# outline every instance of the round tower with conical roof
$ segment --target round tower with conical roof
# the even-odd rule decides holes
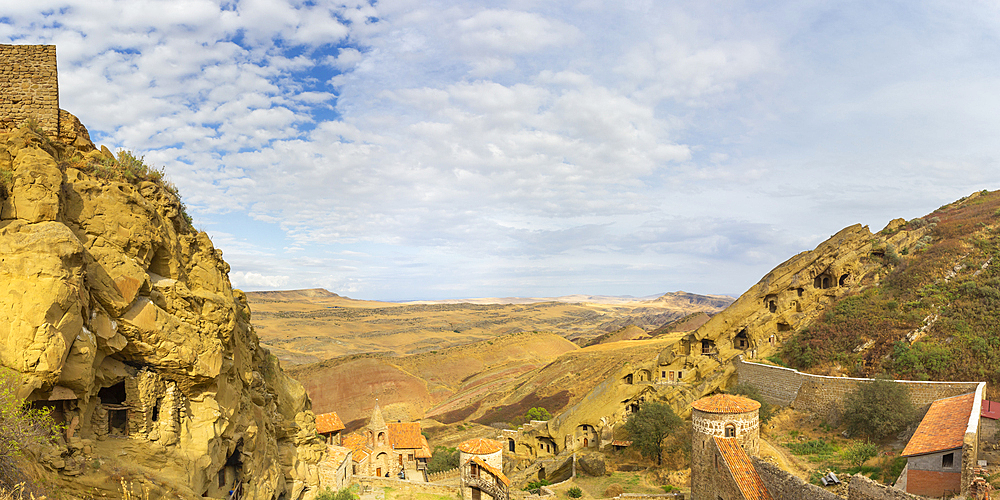
[[[711,475],[717,473],[714,465],[715,447],[714,438],[734,438],[749,456],[757,455],[759,448],[759,402],[744,397],[726,394],[718,394],[713,396],[700,399],[692,403],[692,419],[691,496],[692,500],[713,500],[717,498],[712,489],[713,482]]]

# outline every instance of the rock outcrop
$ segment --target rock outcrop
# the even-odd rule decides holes
[[[192,230],[176,192],[156,174],[143,179],[113,173],[122,167],[105,148],[94,148],[84,127],[66,112],[72,133],[62,142],[25,127],[0,135],[0,286],[0,364],[22,374],[22,395],[36,407],[47,407],[68,426],[59,450],[41,452],[44,465],[65,475],[93,474],[107,463],[127,463],[144,484],[154,484],[155,493],[186,497],[226,497],[231,490],[242,489],[243,498],[292,500],[311,497],[318,480],[316,467],[325,448],[317,438],[310,402],[301,385],[284,374],[273,356],[259,345],[244,293],[231,287],[227,265],[207,234]]]

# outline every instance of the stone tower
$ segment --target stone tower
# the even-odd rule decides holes
[[[34,118],[45,132],[52,135],[58,134],[60,126],[59,98],[56,56],[56,47],[52,45],[10,45],[2,44],[0,48],[0,131],[13,129],[29,118]]]
[[[726,437],[735,438],[748,455],[757,455],[759,447],[759,413],[760,403],[744,397],[725,394],[718,394],[713,396],[700,399],[692,403],[692,419],[691,496],[692,500],[715,500],[717,497],[714,491],[712,474],[717,473],[714,466],[715,448],[714,437]]]

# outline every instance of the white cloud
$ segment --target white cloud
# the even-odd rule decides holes
[[[289,276],[282,276],[264,275],[254,272],[234,271],[230,273],[230,280],[235,288],[255,288],[259,287],[270,288],[280,288],[289,282]]]
[[[739,292],[786,256],[855,221],[880,225],[893,216],[913,217],[992,182],[1000,153],[992,139],[1000,129],[994,105],[998,76],[992,69],[1000,31],[990,6],[917,3],[903,17],[884,4],[831,6],[797,2],[751,5],[725,3],[469,2],[398,0],[344,2],[277,0],[208,1],[43,0],[5,5],[0,38],[19,43],[58,43],[62,106],[80,117],[100,143],[133,149],[167,170],[197,220],[205,220],[234,269],[233,280],[249,287],[323,287],[380,298],[422,297],[427,289],[486,295],[589,293],[649,294],[677,288],[708,292]],[[263,237],[257,223],[272,228]]]

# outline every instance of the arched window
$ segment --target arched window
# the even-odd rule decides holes
[[[734,424],[729,423],[725,425],[725,437],[729,438],[732,437],[736,437],[736,428]]]

